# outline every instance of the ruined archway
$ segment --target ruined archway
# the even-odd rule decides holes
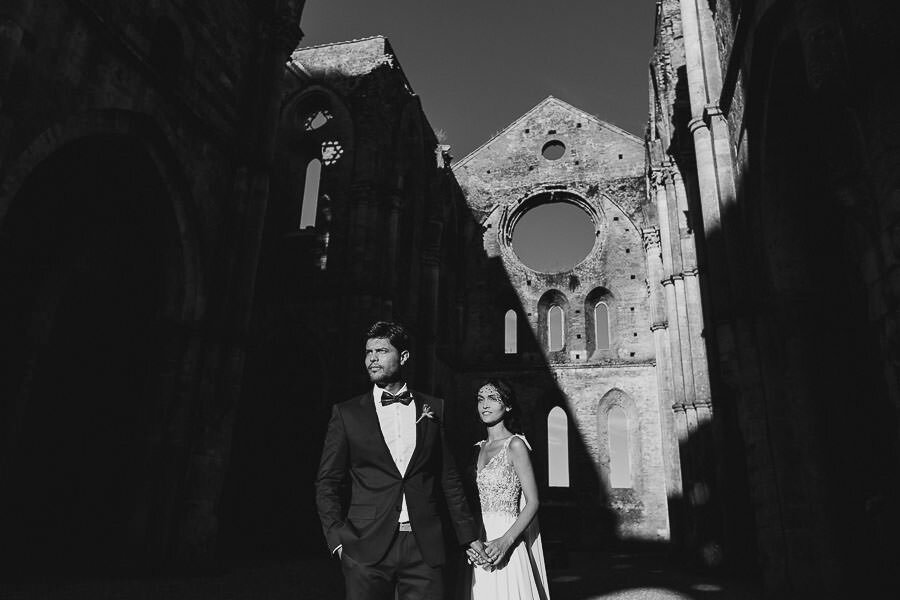
[[[159,553],[170,521],[160,511],[158,445],[171,407],[163,406],[168,371],[177,366],[166,356],[174,323],[196,310],[190,252],[183,245],[188,226],[180,220],[171,189],[180,185],[170,179],[171,153],[129,130],[129,120],[122,115],[116,127],[102,128],[103,115],[94,115],[95,134],[77,135],[78,123],[58,132],[59,147],[35,146],[15,166],[3,184],[0,253],[0,336],[7,358],[0,369],[2,429],[0,523],[6,548],[16,549],[10,563],[22,568],[60,565],[64,568],[115,570]]]

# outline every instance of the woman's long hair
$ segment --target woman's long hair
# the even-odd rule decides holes
[[[509,408],[509,411],[505,413],[504,421],[506,428],[512,433],[523,433],[520,420],[520,408],[513,389],[511,385],[505,380],[498,378],[489,378],[479,386],[479,390],[486,386],[490,386],[497,390],[501,401],[505,407]]]

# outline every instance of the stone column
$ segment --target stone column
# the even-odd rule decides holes
[[[681,241],[683,266],[682,270],[689,335],[691,360],[694,388],[694,405],[710,405],[711,401],[706,344],[703,338],[704,321],[701,293],[696,255],[696,244],[691,226],[686,217],[689,213],[684,182],[677,167],[673,167],[672,176],[680,220],[678,230]]]
[[[723,378],[739,373],[744,376],[739,353],[741,339],[750,350],[752,340],[735,320],[735,303],[744,297],[740,290],[743,280],[737,275],[744,272],[736,232],[734,168],[727,122],[717,103],[721,92],[722,78],[714,25],[710,4],[704,0],[680,0],[686,66],[691,113],[689,128],[693,138],[707,262],[704,266],[709,276],[705,281],[708,303],[705,308],[709,318],[704,322],[712,327],[720,372]],[[721,561],[718,541],[722,524],[718,509],[718,498],[709,486],[714,474],[709,459],[715,455],[711,436],[705,423],[711,415],[709,402],[698,399],[697,403],[687,408],[685,418],[687,426],[692,433],[691,454],[692,473],[686,480],[686,494],[691,502],[692,547],[701,551],[701,559],[709,565]],[[686,289],[685,300],[691,305],[697,295],[692,289],[690,302]],[[700,350],[696,339],[690,348]],[[740,386],[740,378],[729,383]]]
[[[672,409],[672,363],[669,354],[669,348],[664,293],[661,282],[663,269],[659,228],[654,227],[642,231],[644,246],[648,268],[648,284],[650,288],[651,330],[653,334],[656,356],[657,391],[661,428],[661,437],[664,447],[663,456],[666,479],[667,497],[678,500],[682,495],[682,477]]]
[[[678,204],[673,175],[676,168],[669,164],[664,170],[665,175],[664,182],[668,203],[668,226],[672,257],[671,271],[665,274],[671,278],[675,297],[675,312],[677,319],[682,361],[681,367],[684,381],[686,404],[693,404],[695,400],[692,355],[690,339],[691,333],[687,314],[683,270],[682,243],[679,224],[684,219]]]
[[[664,291],[668,328],[669,347],[671,364],[672,400],[672,405],[684,405],[686,398],[682,362],[681,344],[676,305],[677,303],[673,281],[671,277],[672,263],[672,253],[667,192],[665,186],[665,176],[663,172],[658,170],[653,172],[653,182],[659,222],[659,230],[662,261],[662,277],[661,281]],[[687,433],[679,430],[679,438]]]
[[[704,0],[681,0],[682,25],[686,67],[692,118],[688,125],[693,137],[702,215],[710,272],[709,292],[713,311],[717,322],[730,317],[728,263],[727,259],[722,219],[722,195],[730,191],[733,198],[733,183],[720,180],[719,169],[724,169],[727,174],[731,174],[730,150],[724,164],[716,164],[718,155],[714,141],[714,133],[725,136],[723,140],[727,142],[727,131],[713,130],[708,122],[708,108],[721,115],[711,101],[718,98],[719,88],[711,90],[710,85],[721,81],[720,77],[710,79],[710,73],[719,71],[718,54],[710,56],[704,54],[704,44],[701,29],[701,19],[709,19],[709,6]],[[733,342],[726,339],[728,345],[733,347]]]

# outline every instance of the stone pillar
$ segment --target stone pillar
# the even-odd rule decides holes
[[[245,83],[244,110],[238,147],[242,150],[238,156],[225,232],[221,239],[219,269],[213,274],[219,297],[211,301],[200,339],[201,355],[194,392],[192,434],[188,452],[174,558],[182,564],[204,565],[214,561],[218,526],[217,513],[229,457],[234,417],[238,402],[246,350],[245,340],[250,318],[267,203],[281,99],[280,88],[287,58],[299,42],[301,35],[299,23],[302,4],[292,0],[275,0],[271,8],[258,16],[258,41],[246,73],[251,79]]]
[[[686,216],[689,212],[684,182],[677,167],[673,167],[672,176],[679,217],[678,231],[681,241],[683,267],[682,271],[685,297],[685,306],[688,325],[692,371],[694,387],[694,404],[699,405],[710,405],[711,401],[706,344],[703,338],[704,320],[701,293],[696,255],[696,244],[691,226]]]
[[[718,81],[720,86],[721,78],[710,80],[707,75],[712,71],[719,71],[718,55],[708,56],[704,54],[704,44],[701,29],[701,19],[708,19],[709,7],[705,0],[681,0],[682,25],[686,67],[692,118],[688,125],[693,138],[702,216],[710,273],[709,292],[716,323],[731,317],[728,269],[722,218],[722,194],[733,189],[733,183],[720,181],[719,168],[731,175],[731,163],[730,150],[724,164],[717,164],[717,153],[712,129],[707,121],[707,107],[719,112],[711,104],[711,99],[718,98],[719,89],[711,90],[709,85]],[[728,141],[727,131],[717,131],[719,135],[725,134],[723,140]],[[723,339],[730,346],[734,346],[730,339]]]
[[[672,279],[675,298],[675,312],[677,319],[682,361],[681,367],[684,381],[686,403],[693,404],[695,399],[692,356],[690,339],[691,333],[687,314],[683,272],[682,243],[679,224],[683,219],[677,199],[673,176],[674,166],[670,165],[665,168],[664,184],[666,191],[668,211],[668,226],[672,257],[671,271],[665,274]]]
[[[688,125],[693,138],[707,262],[704,267],[708,273],[705,283],[707,298],[705,325],[712,327],[719,371],[725,384],[739,387],[742,381],[732,375],[748,376],[743,371],[739,353],[741,339],[747,350],[752,350],[753,339],[735,318],[735,303],[746,297],[741,291],[743,269],[736,231],[734,168],[727,122],[717,104],[721,92],[722,78],[714,25],[710,4],[704,0],[680,0],[685,58],[692,119]],[[692,473],[686,480],[686,494],[691,502],[693,547],[701,552],[701,559],[708,565],[718,564],[721,559],[719,542],[722,523],[718,510],[718,497],[709,485],[715,475],[710,463],[715,454],[707,422],[712,414],[707,392],[701,392],[695,403],[686,409],[685,418],[688,428],[695,433],[691,440]],[[698,293],[691,282],[691,291],[685,290],[685,301],[689,306],[695,303]],[[690,349],[699,351],[702,345],[695,337]],[[708,390],[708,383],[701,377],[703,390]],[[750,404],[753,400],[745,398],[740,402]]]
[[[676,308],[676,300],[673,282],[671,278],[672,260],[667,191],[665,187],[664,174],[660,171],[654,171],[653,176],[653,182],[659,222],[659,230],[662,261],[662,277],[661,281],[664,291],[668,328],[669,348],[671,364],[672,405],[683,405],[686,399],[682,365],[681,345]],[[678,431],[679,439],[685,432]]]
[[[672,364],[669,351],[664,293],[661,283],[663,270],[659,228],[644,229],[642,233],[648,268],[648,284],[650,288],[651,330],[653,334],[656,357],[657,392],[661,427],[661,437],[664,448],[663,456],[666,479],[667,498],[678,499],[682,497],[682,477],[672,409]],[[670,524],[673,517],[670,510]],[[673,531],[673,536],[678,535]]]

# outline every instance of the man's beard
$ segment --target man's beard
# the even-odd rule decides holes
[[[371,383],[379,385],[379,387],[383,387],[384,384],[388,384],[400,381],[401,379],[401,375],[399,370],[389,374],[385,372],[386,371],[382,369],[374,372],[367,370]]]

